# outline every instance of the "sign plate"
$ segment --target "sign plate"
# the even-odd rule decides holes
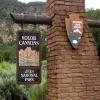
[[[67,16],[65,19],[66,26],[67,32],[68,37],[74,49],[75,48],[76,50],[76,47],[77,49],[80,42],[81,38],[83,34],[83,19],[81,19],[79,14],[75,13],[73,13],[69,15],[69,19]]]
[[[41,70],[40,55],[40,33],[36,32],[24,31],[19,31],[17,35],[17,82],[20,84],[37,84],[41,82]]]

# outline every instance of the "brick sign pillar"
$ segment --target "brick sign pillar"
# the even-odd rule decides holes
[[[67,14],[73,13],[75,12],[81,14],[79,15],[84,16],[85,10],[85,0],[47,0],[47,14],[53,17],[52,21],[53,19],[52,25],[48,27],[47,38],[47,71],[48,75],[47,78],[48,82],[47,93],[47,100],[100,100],[100,63],[98,55],[96,50],[96,46],[94,40],[92,36],[92,33],[90,33],[86,22],[85,23],[85,18],[83,16],[84,21],[84,30],[82,38],[78,48],[76,50],[72,48],[72,47],[67,36],[67,33],[65,25],[65,18]]]

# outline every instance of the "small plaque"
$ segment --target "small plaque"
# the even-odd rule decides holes
[[[83,20],[84,19],[80,18],[80,15],[76,13],[73,13],[68,16],[70,17],[66,17],[65,20],[66,25],[67,35],[74,49],[75,47],[75,49],[78,48],[78,46],[80,42],[81,38],[83,34]]]
[[[17,79],[18,83],[23,84],[37,84],[41,82],[41,70],[40,55],[40,33],[38,32],[23,31],[19,31],[17,35]]]
[[[26,83],[33,83],[31,84],[36,83],[41,79],[39,79],[40,77],[40,72],[39,71],[41,70],[31,68],[29,67],[30,68],[24,67],[25,68],[20,68],[18,71],[18,81],[22,83],[28,82]]]

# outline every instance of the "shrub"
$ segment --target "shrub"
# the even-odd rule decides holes
[[[0,62],[4,61],[14,63],[16,62],[16,48],[15,50],[16,46],[15,48],[15,43],[11,44],[5,44],[2,42],[0,42]]]
[[[47,86],[46,77],[46,63],[43,63],[42,70],[42,80],[41,84],[37,85],[18,85],[16,82],[16,69],[15,64],[10,64],[6,62],[2,62],[1,64],[0,62],[0,100],[46,100],[45,96],[46,92],[46,84]]]
[[[4,100],[2,99],[7,100],[21,100],[25,97],[27,97],[28,99],[29,94],[28,94],[26,86],[22,85],[18,85],[16,82],[16,77],[15,79],[16,75],[15,70],[15,65],[13,64],[11,64],[4,62],[0,64],[0,92],[1,96],[0,94],[0,100]]]

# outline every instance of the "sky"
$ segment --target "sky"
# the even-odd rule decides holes
[[[85,5],[86,3],[86,8],[89,8],[100,9],[100,0],[84,0],[86,1]],[[37,1],[41,1],[46,2],[46,0],[17,0],[25,3]]]

